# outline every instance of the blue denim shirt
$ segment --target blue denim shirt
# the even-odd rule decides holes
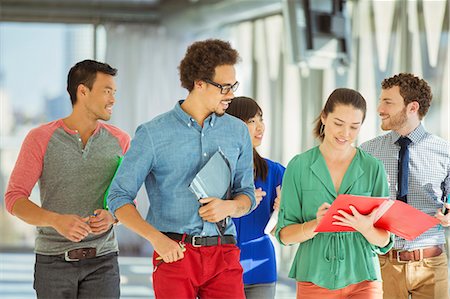
[[[136,133],[111,185],[108,198],[108,205],[113,215],[118,208],[126,204],[132,204],[140,188],[144,182],[150,204],[146,220],[158,230],[164,232],[186,233],[191,235],[214,236],[218,234],[215,224],[203,221],[198,212],[200,205],[198,200],[188,187],[195,176],[214,153],[220,149],[229,160],[232,172],[232,197],[241,194],[247,195],[252,201],[251,211],[255,208],[256,203],[254,194],[252,146],[247,127],[241,120],[226,114],[220,117],[213,114],[206,118],[203,128],[189,115],[181,109],[181,100],[173,109],[138,127]],[[236,236],[236,230],[233,221],[229,220],[225,233]]]

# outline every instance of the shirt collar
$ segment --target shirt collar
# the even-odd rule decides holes
[[[185,124],[189,127],[193,125],[196,121],[187,113],[181,108],[181,104],[185,101],[183,100],[179,100],[175,105],[174,109],[173,109],[178,118]],[[205,124],[207,123],[212,127],[215,125],[217,118],[216,114],[214,113],[213,113],[207,117],[204,122]]]
[[[413,144],[417,143],[425,137],[426,133],[426,132],[421,122],[414,130],[407,135],[405,136],[407,137],[411,140]],[[391,134],[391,143],[394,144],[398,141],[397,140],[401,137],[401,135],[394,131],[391,131],[390,136]]]
[[[193,121],[194,121],[192,117],[184,111],[181,107],[181,104],[185,101],[183,100],[179,100],[175,105],[174,109],[173,109],[176,115],[183,123],[189,127],[192,126]]]

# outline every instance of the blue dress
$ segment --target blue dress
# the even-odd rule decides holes
[[[268,235],[264,234],[264,229],[273,211],[273,207],[276,196],[276,187],[281,185],[283,176],[285,169],[281,164],[265,159],[268,165],[268,174],[264,182],[259,178],[255,180],[255,188],[260,188],[267,193],[257,208],[249,214],[240,218],[233,218],[237,232],[237,244],[241,251],[240,261],[244,272],[243,276],[244,284],[250,284],[271,283],[277,281],[276,263],[274,247]]]

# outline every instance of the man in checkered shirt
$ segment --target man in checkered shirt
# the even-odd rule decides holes
[[[383,282],[384,298],[408,298],[409,294],[413,298],[425,298],[448,299],[448,263],[444,248],[445,242],[444,228],[450,225],[450,214],[444,215],[441,211],[446,198],[450,193],[450,143],[426,131],[421,122],[429,109],[432,99],[431,90],[427,82],[411,74],[401,73],[383,80],[378,112],[381,118],[381,128],[389,133],[375,138],[362,144],[361,148],[379,159],[384,163],[387,173],[390,186],[390,198],[396,200],[399,196],[398,188],[399,154],[400,146],[397,141],[401,137],[408,137],[410,141],[409,147],[409,169],[406,200],[408,204],[440,220],[441,224],[431,228],[415,239],[411,241],[396,237],[394,249],[384,256],[380,256]]]

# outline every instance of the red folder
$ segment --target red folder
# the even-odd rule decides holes
[[[375,227],[387,230],[398,236],[408,240],[412,240],[419,236],[430,228],[440,223],[438,219],[422,212],[408,204],[398,200],[390,200],[387,198],[382,198],[362,196],[358,196],[346,194],[339,194],[315,230],[317,232],[329,232],[356,231],[352,228],[343,226],[335,225],[331,223],[338,221],[332,217],[340,214],[336,211],[342,210],[352,215],[352,213],[348,206],[353,205],[359,212],[364,215],[370,214],[373,209],[379,207],[374,222]]]

